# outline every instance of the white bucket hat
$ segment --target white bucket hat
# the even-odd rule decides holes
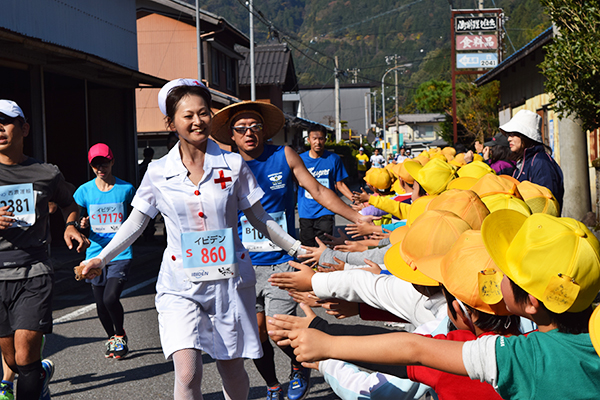
[[[542,142],[541,129],[542,119],[538,114],[528,110],[520,110],[510,121],[499,128],[503,133],[515,132],[524,135],[532,140],[540,143]]]

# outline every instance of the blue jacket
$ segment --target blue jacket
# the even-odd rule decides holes
[[[549,189],[554,194],[562,209],[564,191],[563,176],[562,171],[558,165],[551,156],[547,154],[543,145],[538,145],[525,149],[521,166],[514,170],[513,177],[521,182],[526,180],[545,187]]]

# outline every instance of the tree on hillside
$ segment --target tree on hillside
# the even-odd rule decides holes
[[[488,137],[492,137],[498,130],[499,83],[495,81],[482,87],[477,87],[470,81],[457,82],[457,122],[459,126],[459,142],[469,145],[476,139],[482,140]],[[431,80],[420,85],[414,98],[415,106],[423,112],[446,113],[448,117],[446,122],[441,125],[441,136],[449,143],[453,142],[452,109],[452,91],[451,82]]]
[[[580,118],[585,129],[594,129],[600,125],[600,26],[600,0],[541,0],[552,20],[559,30],[559,35],[553,38],[553,42],[545,47],[547,53],[544,60],[541,64],[542,73],[547,77],[546,90],[555,96],[551,103],[562,119],[572,114]]]

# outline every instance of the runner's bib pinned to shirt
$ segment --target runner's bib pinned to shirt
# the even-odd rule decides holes
[[[0,186],[0,207],[8,207],[7,211],[14,213],[14,222],[10,228],[29,227],[35,223],[35,196],[32,183],[25,184],[20,184]]]
[[[186,274],[192,282],[200,282],[224,279],[229,279],[238,276],[238,266],[235,251],[233,232],[233,228],[227,228],[218,230],[191,232],[186,232],[181,234],[181,243],[183,254],[183,267]]]
[[[240,221],[242,228],[242,243],[249,252],[272,252],[281,251],[281,248],[273,243],[259,231],[251,225],[245,215],[240,217]],[[287,221],[285,211],[270,213],[269,214],[286,233],[287,231]]]
[[[322,185],[327,188],[329,188],[329,179],[327,178],[316,178],[317,181]],[[305,193],[305,197],[308,199],[313,199],[312,195],[306,189]]]
[[[124,203],[108,203],[106,204],[92,204],[89,206],[90,214],[90,224],[93,231],[97,233],[115,233],[120,227],[124,221]]]

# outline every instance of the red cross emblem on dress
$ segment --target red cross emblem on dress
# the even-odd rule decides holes
[[[226,177],[224,176],[224,172],[223,170],[219,170],[219,177],[218,179],[214,179],[215,184],[221,184],[221,188],[224,189],[226,188],[226,182],[228,182],[232,181],[232,178],[230,177]]]

